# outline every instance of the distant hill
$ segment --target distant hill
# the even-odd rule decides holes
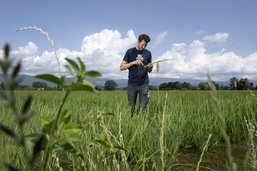
[[[166,78],[150,78],[150,85],[160,85],[161,83],[168,82],[173,82],[177,81],[182,82],[186,82],[192,84],[193,86],[197,86],[200,82],[205,82],[206,80],[185,79]],[[92,82],[96,85],[100,86],[104,86],[104,85],[106,81],[111,79],[115,81],[117,83],[119,88],[126,87],[127,85],[127,79],[121,79],[103,78],[88,78],[88,80]],[[32,85],[33,82],[41,81],[43,80],[38,79],[33,76],[29,75],[20,75],[20,79],[21,79],[20,85]],[[229,80],[227,81],[217,81],[217,83],[224,85],[229,85]],[[54,84],[47,82],[48,86],[52,87],[56,86]],[[2,76],[0,73],[0,82],[2,82]],[[72,78],[68,78],[69,81],[71,81],[74,79]],[[256,86],[257,81],[252,81]],[[46,82],[45,80],[44,82]]]
[[[165,78],[150,78],[150,83],[148,84],[156,86],[162,84],[160,83],[171,82],[177,82],[175,81],[181,82],[185,82],[189,83],[194,86],[199,86],[197,85],[201,82],[205,82],[208,80],[203,80],[187,79],[183,79]],[[111,78],[94,78],[89,80],[91,81],[96,85],[104,86],[105,81],[109,80]],[[127,79],[113,79],[118,85],[119,88],[126,87],[127,85]],[[229,85],[229,80],[227,81],[220,81],[216,82],[219,83],[221,85]]]
[[[45,81],[43,81],[34,77],[35,76],[27,75],[20,75],[20,83],[18,84],[22,85],[31,86],[33,82],[40,82],[38,81],[43,82],[47,82],[48,86],[52,87],[56,86],[55,85],[49,82]],[[3,77],[1,73],[0,75],[0,82],[4,81],[3,80]]]

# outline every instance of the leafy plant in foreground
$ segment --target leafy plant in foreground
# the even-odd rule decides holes
[[[44,152],[41,163],[36,163],[43,168],[40,170],[48,170],[49,159],[52,152],[59,150],[74,153],[79,156],[83,157],[74,146],[71,139],[61,139],[61,134],[68,138],[70,133],[77,133],[81,131],[81,125],[70,122],[71,118],[71,111],[62,109],[71,91],[81,90],[85,91],[94,92],[96,91],[94,86],[90,81],[85,80],[86,76],[91,77],[97,77],[102,75],[96,71],[86,71],[85,65],[79,57],[77,58],[78,62],[77,64],[73,59],[66,58],[67,63],[66,67],[69,71],[71,75],[75,76],[75,79],[73,83],[68,82],[65,76],[58,77],[51,74],[42,74],[35,76],[37,78],[45,80],[55,84],[64,90],[65,93],[55,117],[49,121],[45,121],[42,131],[32,133],[27,135],[24,129],[25,125],[33,115],[30,111],[32,100],[32,96],[28,96],[19,110],[15,94],[15,89],[17,88],[19,79],[19,74],[21,67],[21,62],[15,63],[9,56],[9,46],[7,43],[4,47],[4,55],[3,59],[0,59],[0,67],[3,73],[4,83],[0,92],[1,100],[2,104],[11,109],[13,115],[15,128],[13,128],[2,123],[0,123],[0,130],[7,136],[2,136],[4,144],[5,145],[20,147],[23,151],[24,157],[23,166],[16,166],[10,161],[6,160],[5,164],[9,170],[33,169],[35,166],[36,160],[42,151]],[[9,155],[7,151],[3,153]],[[4,156],[7,160],[8,157]]]
[[[18,85],[18,75],[21,68],[21,61],[15,64],[14,61],[9,58],[9,46],[7,43],[4,47],[4,55],[2,59],[0,59],[0,67],[3,73],[3,77],[4,83],[0,92],[1,99],[3,105],[11,109],[16,127],[12,128],[0,122],[0,130],[8,137],[2,136],[4,145],[11,144],[15,144],[23,149],[24,157],[25,161],[23,162],[31,168],[32,168],[35,160],[39,153],[44,149],[47,142],[46,134],[40,132],[28,135],[25,134],[24,127],[25,123],[29,121],[32,116],[32,112],[29,111],[31,106],[32,98],[30,95],[24,102],[20,111],[17,105],[14,91]],[[11,161],[5,161],[5,164],[9,170],[19,170],[12,163]],[[8,154],[7,151],[3,153]],[[28,145],[32,143],[34,145]],[[6,150],[5,146],[3,150]],[[4,157],[8,159],[8,156]]]
[[[65,131],[75,133],[80,131],[82,127],[78,124],[73,124],[67,125],[69,121],[70,115],[67,111],[62,112],[63,107],[65,102],[66,102],[67,98],[71,91],[81,90],[84,91],[94,92],[96,91],[94,85],[90,82],[86,80],[85,79],[86,76],[93,77],[97,77],[102,75],[96,71],[86,71],[86,68],[84,64],[78,56],[79,65],[74,60],[67,58],[66,57],[66,61],[69,63],[64,66],[69,70],[69,71],[71,75],[75,76],[75,81],[71,83],[68,82],[65,76],[61,76],[60,78],[54,75],[49,74],[45,74],[37,75],[36,78],[42,79],[53,83],[65,90],[65,94],[62,100],[62,101],[55,118],[51,121],[46,124],[46,129],[48,133],[50,143],[48,143],[48,145],[46,149],[46,153],[43,165],[44,170],[45,169],[47,168],[47,164],[51,150],[56,147],[60,148],[64,150],[68,150],[70,152],[76,152],[76,150],[74,149],[72,144],[68,142],[64,142],[63,144],[59,144],[58,138],[56,139],[55,133],[59,131],[60,131],[60,125],[66,124]]]

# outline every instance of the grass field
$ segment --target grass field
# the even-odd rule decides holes
[[[255,168],[254,153],[256,149],[254,145],[249,137],[254,136],[255,129],[250,135],[246,124],[245,119],[251,124],[256,125],[256,116],[257,110],[255,92],[245,91],[218,91],[214,99],[209,91],[152,91],[150,97],[149,109],[147,113],[139,114],[131,119],[127,99],[127,95],[125,91],[98,92],[98,94],[76,91],[71,93],[65,104],[64,109],[68,109],[71,114],[71,119],[72,123],[80,125],[82,129],[78,132],[74,131],[66,132],[57,132],[58,136],[58,141],[68,140],[73,144],[76,150],[70,153],[62,151],[54,150],[50,156],[49,170],[158,170],[173,170],[175,163],[178,164],[176,158],[180,150],[189,146],[202,153],[206,150],[212,149],[224,142],[219,115],[224,117],[226,125],[226,132],[232,143],[237,143],[243,141],[249,141],[249,151],[245,158],[246,163],[242,169]],[[33,98],[31,111],[34,111],[34,116],[24,129],[26,134],[29,134],[42,129],[44,123],[53,118],[57,111],[65,92],[59,91],[17,91],[18,102],[22,102],[29,93]],[[23,156],[19,147],[12,148],[5,144],[4,137],[1,132],[1,154],[1,163],[4,160],[10,161],[16,165],[22,165],[22,160]],[[12,127],[12,116],[10,111],[5,108],[0,108],[1,116],[0,122]],[[41,154],[41,158],[37,159],[39,164],[41,159],[44,154]],[[212,135],[207,144],[207,140],[210,134]],[[222,110],[216,110],[217,106]],[[219,100],[217,104],[215,98]],[[196,164],[191,168],[196,168]],[[3,170],[2,164],[0,169]],[[4,157],[8,154],[8,158]]]

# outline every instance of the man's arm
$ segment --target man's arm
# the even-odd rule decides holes
[[[120,65],[120,70],[122,71],[127,69],[134,65],[143,65],[142,61],[140,60],[136,60],[129,63],[128,62],[123,60]]]

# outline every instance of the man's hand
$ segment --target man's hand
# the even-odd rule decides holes
[[[143,65],[142,61],[138,59],[135,61],[136,66],[137,65]]]
[[[146,66],[146,68],[149,73],[152,72],[153,65],[150,63]]]

